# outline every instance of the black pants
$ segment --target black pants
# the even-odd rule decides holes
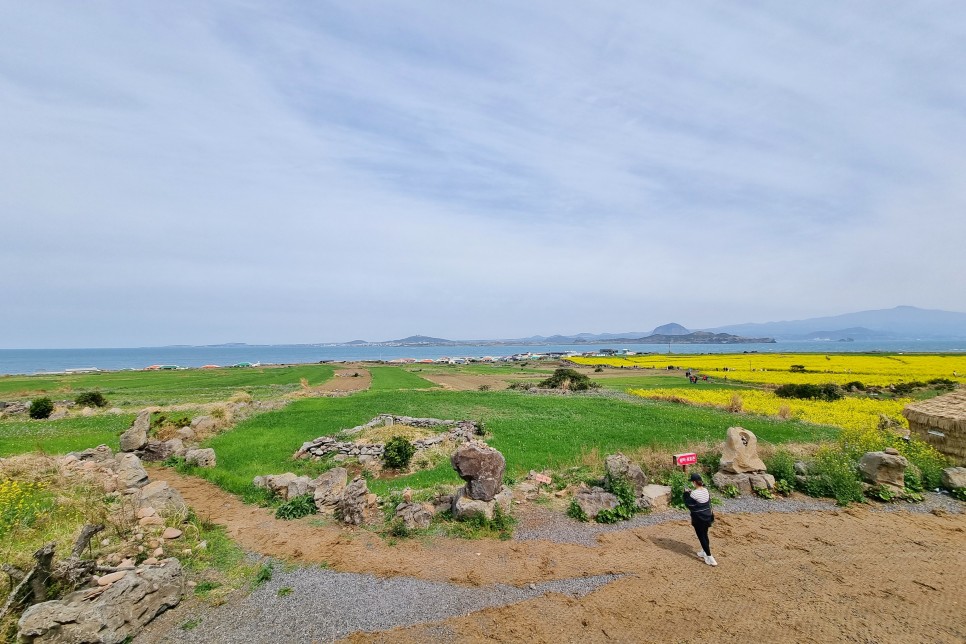
[[[703,551],[707,555],[711,555],[708,534],[709,529],[713,523],[695,520],[692,520],[692,524]]]

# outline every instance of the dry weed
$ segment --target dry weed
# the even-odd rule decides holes
[[[730,400],[726,408],[726,410],[732,413],[741,413],[743,410],[743,401],[740,395],[736,393],[733,393]]]
[[[251,394],[245,391],[237,391],[230,397],[230,402],[235,403],[243,402],[244,403],[251,403],[253,399],[252,398]]]

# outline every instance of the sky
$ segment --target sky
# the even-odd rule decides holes
[[[0,1],[0,348],[111,347],[231,342],[286,343],[390,339],[416,334],[458,339],[639,331],[674,321],[691,328],[818,316],[905,305],[966,312],[966,4],[959,2],[569,2],[32,2]]]

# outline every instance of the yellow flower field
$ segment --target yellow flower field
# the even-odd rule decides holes
[[[819,384],[832,383],[843,384],[853,381],[859,381],[866,385],[882,386],[907,382],[944,378],[962,383],[966,382],[966,355],[936,355],[914,354],[907,355],[829,354],[758,354],[707,354],[697,355],[675,354],[655,354],[620,358],[574,357],[569,360],[581,365],[600,365],[664,369],[670,364],[683,369],[691,369],[715,378],[766,384]],[[792,365],[801,365],[806,372],[791,372]]]
[[[632,389],[631,394],[650,399],[680,401],[703,406],[728,407],[735,395],[740,398],[742,411],[757,414],[795,418],[810,423],[835,426],[855,430],[868,430],[878,426],[881,414],[905,425],[906,421],[901,414],[903,407],[911,401],[907,399],[880,400],[869,398],[848,397],[832,402],[781,398],[770,392],[753,389],[740,390],[688,388]]]

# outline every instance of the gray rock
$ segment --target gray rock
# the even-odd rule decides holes
[[[904,476],[905,470],[908,466],[908,461],[897,452],[893,454],[886,451],[880,452],[868,452],[862,456],[859,462],[859,470],[864,480],[874,485],[886,486],[900,491],[905,487]]]
[[[314,482],[315,489],[314,494],[315,506],[321,514],[333,514],[342,497],[348,481],[346,468],[336,467],[320,475]]]
[[[506,513],[510,511],[512,500],[512,490],[506,486],[502,487],[498,493],[494,495],[492,499],[487,501],[475,499],[469,494],[468,485],[461,488],[454,497],[452,505],[452,515],[459,521],[481,513],[488,520],[493,518],[496,506],[500,506],[501,510]]]
[[[173,438],[166,441],[161,441],[154,439],[149,439],[147,444],[142,451],[141,456],[142,460],[147,461],[163,461],[170,457],[175,456],[184,457],[187,451],[183,443],[180,438]]]
[[[204,415],[193,418],[190,425],[191,430],[196,434],[203,432],[213,432],[217,427],[217,422],[213,417]]]
[[[765,465],[758,455],[757,448],[757,438],[754,433],[740,427],[730,427],[727,431],[727,438],[722,447],[722,456],[720,460],[719,471],[735,474],[766,471]]]
[[[624,454],[618,453],[606,457],[605,462],[606,475],[611,479],[625,479],[630,482],[635,492],[635,496],[639,497],[648,482],[647,477],[639,465],[632,463]]]
[[[599,487],[589,488],[585,486],[577,490],[574,497],[577,503],[589,519],[594,519],[600,511],[605,509],[610,510],[615,508],[619,505],[619,501],[616,495],[608,492]]]
[[[645,485],[639,497],[638,504],[640,508],[647,508],[653,511],[661,511],[667,509],[671,499],[672,491],[672,487],[654,484]]]
[[[505,460],[502,454],[497,450],[479,442],[462,444],[451,457],[451,462],[457,473],[466,483],[466,495],[475,500],[491,501],[502,488],[502,479],[505,468]]]
[[[183,427],[177,430],[176,435],[178,438],[185,442],[194,442],[196,439],[196,433],[191,428],[187,427]]]
[[[808,467],[806,463],[802,461],[796,461],[794,464],[794,470],[796,475],[801,476],[808,476]]]
[[[188,464],[192,464],[206,468],[212,468],[216,466],[216,455],[213,449],[209,448],[203,448],[201,449],[192,449],[187,451],[185,455],[185,459]]]
[[[180,563],[175,559],[167,559],[160,565],[140,568],[140,574],[130,571],[112,584],[100,595],[88,600],[91,589],[77,590],[61,600],[45,602],[28,607],[18,622],[18,641],[24,644],[65,644],[82,642],[86,644],[119,644],[137,635],[143,627],[164,611],[179,604],[183,591],[184,578]]]
[[[375,499],[369,493],[365,479],[358,477],[347,485],[337,507],[338,513],[345,523],[353,525],[362,525],[370,519],[375,508]]]
[[[124,488],[138,488],[142,487],[148,483],[149,477],[140,460],[135,454],[122,452],[117,454],[115,458],[117,464],[115,468],[118,480],[119,487]]]
[[[89,448],[80,452],[72,452],[71,454],[81,461],[107,462],[114,460],[114,455],[110,447],[102,444],[95,448]]]
[[[402,520],[403,524],[410,529],[419,529],[428,528],[435,513],[435,509],[431,504],[409,503],[400,503],[396,508],[395,517]]]
[[[952,490],[962,488],[966,488],[966,467],[950,467],[944,469],[942,473],[942,486],[947,489]]]
[[[138,506],[143,508],[148,506],[154,508],[160,512],[179,512],[188,508],[183,498],[177,490],[171,487],[165,481],[153,481],[141,488],[138,498]]]
[[[120,450],[123,452],[131,452],[143,449],[147,445],[148,439],[148,432],[150,428],[150,416],[151,412],[148,410],[143,410],[138,413],[133,425],[120,436]]]

